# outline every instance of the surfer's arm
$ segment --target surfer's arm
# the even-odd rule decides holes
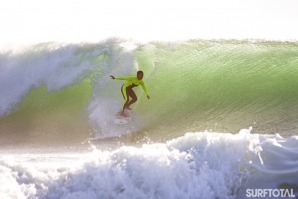
[[[150,99],[147,89],[144,83],[145,82],[141,82],[141,85],[143,89],[146,94],[148,99]]]
[[[131,77],[129,76],[127,77],[114,77],[115,80],[131,80]]]

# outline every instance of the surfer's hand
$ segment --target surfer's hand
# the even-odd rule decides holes
[[[115,77],[111,75],[110,74],[111,79],[115,79]]]
[[[151,96],[147,95],[148,100],[151,98],[149,97]]]

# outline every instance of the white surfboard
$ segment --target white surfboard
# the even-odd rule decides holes
[[[131,119],[132,114],[132,110],[125,109],[124,112],[127,116],[125,117],[120,115],[120,114],[122,110],[119,111],[116,115],[114,119],[114,123],[116,124],[123,125],[128,123]]]

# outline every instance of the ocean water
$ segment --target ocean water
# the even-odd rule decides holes
[[[246,198],[246,189],[291,189],[298,197],[298,147],[298,42],[255,40],[192,40],[176,42],[157,42],[139,43],[116,38],[112,38],[96,43],[43,43],[15,49],[1,49],[0,56],[0,194],[4,198],[144,198]],[[110,75],[119,76],[134,75],[139,69],[144,71],[144,79],[151,99],[147,100],[146,96],[141,88],[135,88],[139,100],[132,107],[134,112],[129,124],[121,126],[113,124],[114,115],[120,110],[123,100],[120,88],[124,82],[110,79]]]

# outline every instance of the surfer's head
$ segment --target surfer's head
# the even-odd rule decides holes
[[[138,70],[137,75],[138,80],[142,80],[143,78],[143,74],[144,76],[143,71],[139,71]]]

